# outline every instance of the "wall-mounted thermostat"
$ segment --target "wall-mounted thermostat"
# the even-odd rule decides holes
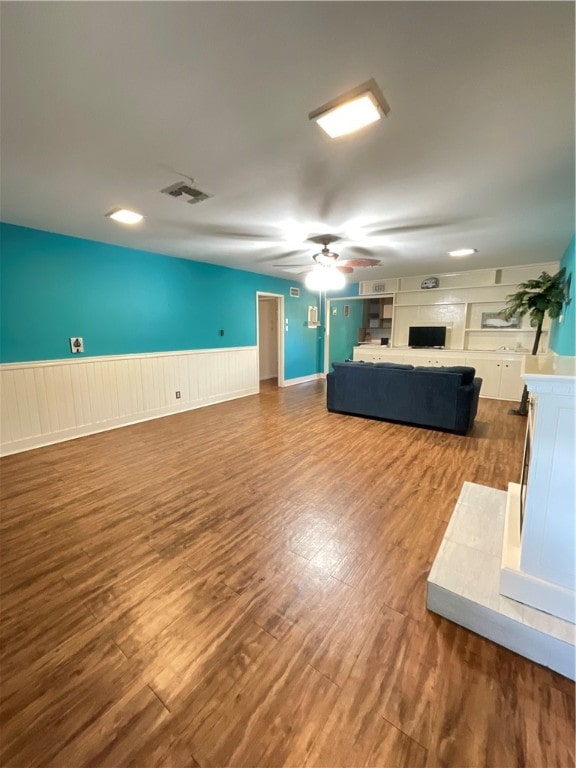
[[[70,337],[69,339],[71,352],[75,354],[84,352],[84,345],[82,337]]]

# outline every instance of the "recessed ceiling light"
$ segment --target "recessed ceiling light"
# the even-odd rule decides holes
[[[142,215],[136,212],[125,209],[113,209],[112,211],[108,212],[105,216],[124,224],[135,224],[139,222],[143,219]]]
[[[478,252],[477,249],[469,248],[460,249],[448,252],[450,256],[455,257],[463,257],[471,255]]]
[[[349,134],[386,116],[389,112],[390,108],[375,81],[372,79],[329,102],[309,114],[309,120],[315,120],[318,124],[332,139]]]

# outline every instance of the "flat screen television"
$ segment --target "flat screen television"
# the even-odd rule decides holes
[[[444,348],[446,339],[446,327],[442,326],[410,326],[409,333],[408,343],[411,348]]]

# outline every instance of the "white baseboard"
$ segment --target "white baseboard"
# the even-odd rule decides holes
[[[317,373],[306,376],[290,379],[285,379],[283,384],[278,386],[286,387],[290,386],[309,382],[325,378],[325,374]]]

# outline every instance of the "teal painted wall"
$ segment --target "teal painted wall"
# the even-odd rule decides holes
[[[358,299],[332,299],[330,303],[330,334],[329,367],[330,371],[333,362],[345,360],[352,357],[354,346],[358,344],[358,333],[363,323],[363,301]],[[344,317],[344,306],[349,306],[349,317]]]
[[[359,283],[347,283],[343,288],[338,291],[330,292],[326,297],[326,294],[316,295],[317,303],[320,307],[320,314],[322,325],[320,336],[319,335],[318,363],[320,371],[324,370],[325,352],[326,306],[327,298],[332,302],[341,297],[345,298],[358,296],[359,290]],[[338,330],[334,334],[334,329],[332,325],[331,331],[330,344],[332,345],[337,337]],[[328,372],[331,368],[332,359],[330,359],[330,363],[325,371]],[[329,358],[331,358],[330,351],[329,352]]]
[[[570,303],[564,306],[564,318],[562,324],[555,320],[552,323],[550,341],[550,347],[559,355],[576,356],[576,324],[575,295],[576,273],[575,264],[576,236],[574,236],[571,241],[561,261],[560,266],[565,268],[566,272],[566,277],[571,276],[570,294]]]
[[[70,358],[68,338],[76,335],[84,338],[86,356],[115,355],[256,345],[256,291],[284,294],[289,330],[285,336],[285,379],[297,378],[322,371],[320,356],[321,332],[307,327],[308,304],[318,304],[318,298],[300,285],[300,298],[290,298],[289,287],[298,284],[287,280],[5,224],[0,224],[0,361],[5,363]]]

